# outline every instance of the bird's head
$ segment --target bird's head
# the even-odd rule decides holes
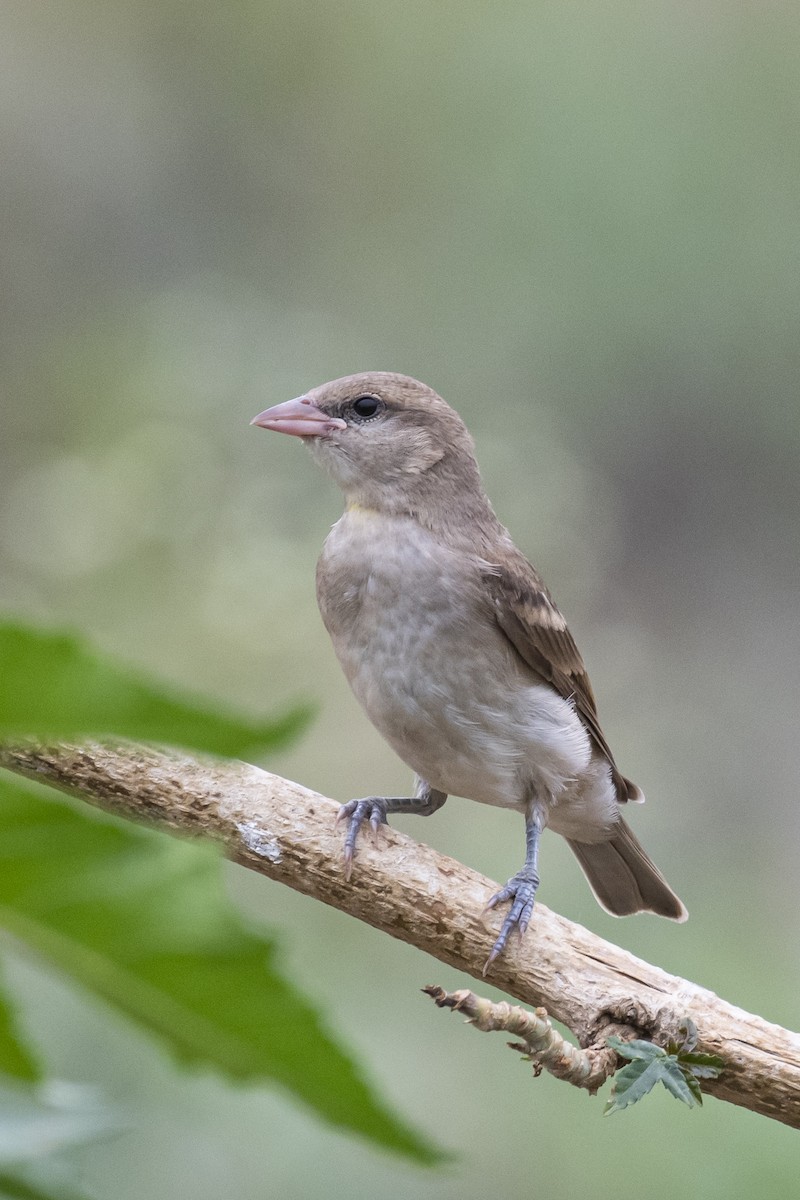
[[[344,492],[349,502],[384,511],[416,512],[421,508],[438,508],[455,503],[462,492],[483,495],[471,437],[459,415],[431,388],[411,377],[385,372],[368,372],[337,379],[259,414],[252,423],[261,427],[299,437]]]

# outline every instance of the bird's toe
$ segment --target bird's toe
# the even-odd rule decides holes
[[[513,933],[524,934],[530,921],[539,880],[538,875],[530,869],[525,868],[509,880],[506,885],[491,898],[486,907],[486,912],[509,899],[511,904],[483,970],[484,976],[492,964],[506,948],[509,938]]]
[[[381,825],[387,823],[387,802],[381,797],[368,797],[361,799],[354,799],[340,806],[337,816],[337,822],[348,821],[344,844],[344,856],[345,877],[349,880],[352,872],[353,862],[356,852],[356,844],[360,827],[367,821],[376,839]]]

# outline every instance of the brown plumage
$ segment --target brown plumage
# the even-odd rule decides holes
[[[520,553],[519,564],[511,564],[487,573],[487,585],[494,598],[498,623],[521,656],[534,671],[549,682],[565,699],[572,699],[595,744],[608,761],[620,804],[629,801],[641,802],[645,799],[639,788],[619,772],[598,720],[595,697],[581,656],[565,620],[532,565]]]
[[[488,962],[504,950],[510,932],[527,928],[538,883],[538,837],[546,824],[568,839],[601,905],[618,915],[647,910],[682,921],[687,912],[620,816],[620,804],[644,797],[619,771],[599,723],[594,695],[581,657],[565,621],[539,577],[495,516],[481,483],[473,442],[460,417],[432,389],[406,376],[378,372],[344,377],[261,414],[253,423],[300,437],[345,493],[346,511],[331,531],[318,564],[317,587],[320,610],[347,678],[371,721],[418,777],[413,797],[371,797],[342,806],[348,822],[344,856],[350,872],[360,825],[366,820],[375,828],[392,812],[432,813],[453,793],[523,812],[526,823],[526,864],[489,903],[512,902]]]

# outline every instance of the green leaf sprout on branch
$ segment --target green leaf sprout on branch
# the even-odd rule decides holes
[[[686,1017],[679,1028],[679,1041],[670,1041],[666,1049],[646,1040],[624,1041],[616,1037],[608,1037],[607,1044],[629,1062],[614,1075],[612,1094],[604,1109],[604,1115],[619,1111],[639,1101],[660,1081],[674,1097],[691,1107],[702,1105],[702,1096],[698,1080],[717,1078],[724,1066],[723,1060],[715,1055],[695,1052],[697,1041],[697,1030],[693,1021]]]

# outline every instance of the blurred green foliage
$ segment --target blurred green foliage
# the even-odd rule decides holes
[[[80,1195],[73,1188],[61,1181],[52,1186],[44,1184],[34,1184],[24,1180],[15,1175],[0,1173],[0,1197],[4,1200],[87,1200],[85,1193]]]
[[[631,950],[787,1026],[796,1023],[800,954],[797,779],[798,529],[800,242],[797,54],[800,11],[791,5],[557,4],[260,0],[10,2],[2,14],[3,269],[0,606],[39,624],[78,629],[105,654],[245,713],[282,712],[311,695],[321,713],[312,733],[269,764],[340,798],[404,788],[407,774],[367,725],[342,681],[314,606],[313,560],[340,502],[295,446],[247,428],[255,412],[335,375],[368,368],[406,370],[436,387],[467,419],[495,508],[543,573],[578,637],[617,761],[648,795],[635,829],[692,913],[685,927],[602,914],[557,839],[544,839],[541,900]],[[378,1075],[382,1091],[464,1157],[448,1175],[417,1172],[336,1136],[279,1097],[171,1072],[153,1048],[45,973],[10,955],[7,973],[47,1062],[67,1078],[91,1077],[137,1105],[138,1126],[84,1157],[87,1185],[103,1196],[262,1200],[264,1194],[476,1200],[490,1193],[567,1199],[590,1187],[599,1198],[665,1200],[687,1193],[782,1200],[796,1188],[796,1134],[718,1103],[692,1114],[657,1093],[613,1123],[556,1081],[531,1079],[452,1023],[444,1028],[411,998],[432,973],[411,950],[230,866],[225,880],[237,905],[287,928],[287,970],[308,995],[324,988],[330,1018]],[[454,801],[415,833],[500,880],[517,869],[523,833],[511,816]],[[637,1171],[620,1173],[620,1137],[637,1145]]]
[[[108,660],[96,655],[76,636],[30,629],[16,623],[0,623],[0,733],[7,738],[14,734],[34,734],[40,739],[112,734],[136,740],[164,741],[176,746],[192,747],[228,757],[251,757],[284,746],[307,724],[311,712],[307,706],[298,706],[274,721],[257,723],[215,712],[213,708],[170,697],[164,688],[145,681]]]
[[[16,782],[6,774],[0,780],[0,927],[76,983],[156,1035],[184,1065],[211,1067],[237,1082],[277,1082],[329,1122],[425,1163],[435,1163],[441,1155],[397,1119],[371,1092],[352,1061],[327,1032],[318,1013],[280,973],[271,940],[242,920],[225,895],[216,847],[178,841],[75,807],[35,784]],[[163,695],[155,684],[136,679],[91,652],[75,638],[0,624],[0,733],[7,737],[24,733],[48,737],[111,732],[231,753],[248,748],[263,751],[286,740],[305,719],[302,710],[271,724],[242,721]],[[61,1144],[52,1134],[53,1115],[32,1095],[9,1090],[5,1117],[0,1106],[0,1163],[4,1139],[20,1146],[12,1161],[35,1160]],[[0,993],[0,1070],[19,1080],[38,1083],[42,1074],[16,1027],[9,1002]],[[67,1116],[66,1143],[94,1135],[97,1123]],[[29,1130],[29,1142],[20,1141],[19,1123]]]
[[[4,992],[0,989],[0,1072],[4,1075],[29,1083],[38,1082],[42,1076],[41,1067],[30,1048],[20,1036],[13,1005],[6,997]],[[4,796],[2,780],[0,781],[0,802]]]
[[[157,1035],[184,1065],[212,1067],[237,1082],[276,1081],[327,1120],[422,1161],[434,1162],[438,1156],[388,1112],[368,1090],[352,1061],[327,1032],[317,1012],[281,974],[270,938],[243,922],[224,894],[216,849],[182,842],[76,809],[36,785],[16,785],[6,777],[0,783],[0,926],[84,988]],[[32,1067],[18,1057],[2,1064],[12,1074]]]

